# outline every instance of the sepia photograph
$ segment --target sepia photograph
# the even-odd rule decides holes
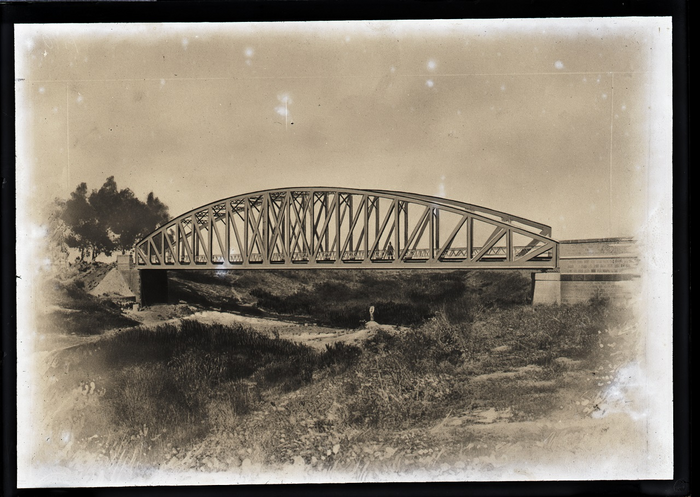
[[[672,479],[674,475],[673,376],[673,116],[672,23],[669,17],[188,23],[16,24],[14,28],[16,173],[17,405],[17,488],[388,482],[504,482]]]

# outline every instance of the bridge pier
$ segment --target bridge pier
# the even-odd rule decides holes
[[[136,297],[136,301],[142,306],[168,302],[168,287],[167,270],[149,270],[147,269],[137,270],[133,260],[130,255],[118,255],[117,260],[118,270]]]
[[[133,294],[135,295],[136,301],[140,303],[141,297],[141,282],[139,272],[136,268],[131,256],[132,255],[117,255],[117,269]]]
[[[545,272],[541,273],[533,273],[534,286],[533,299],[532,301],[533,305],[561,305],[562,299],[561,274],[552,272]]]

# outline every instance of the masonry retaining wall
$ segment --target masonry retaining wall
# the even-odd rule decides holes
[[[638,290],[639,276],[639,259],[634,238],[607,238],[597,239],[566,240],[560,242],[559,272],[541,273],[535,274],[535,289],[533,297],[533,304],[570,304],[588,301],[592,298],[605,298],[618,302],[624,302],[635,297]]]

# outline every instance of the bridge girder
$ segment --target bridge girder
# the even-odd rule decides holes
[[[137,269],[279,269],[360,268],[388,269],[411,268],[552,269],[558,267],[559,243],[551,238],[551,227],[521,217],[458,201],[404,192],[323,187],[302,187],[265,190],[227,198],[194,209],[173,219],[136,243],[134,250]]]

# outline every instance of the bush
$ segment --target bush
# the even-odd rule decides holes
[[[330,344],[326,344],[325,350],[318,359],[317,363],[319,367],[325,367],[336,366],[338,369],[343,370],[355,364],[362,353],[362,349],[356,345],[348,344],[344,342],[337,342]]]

